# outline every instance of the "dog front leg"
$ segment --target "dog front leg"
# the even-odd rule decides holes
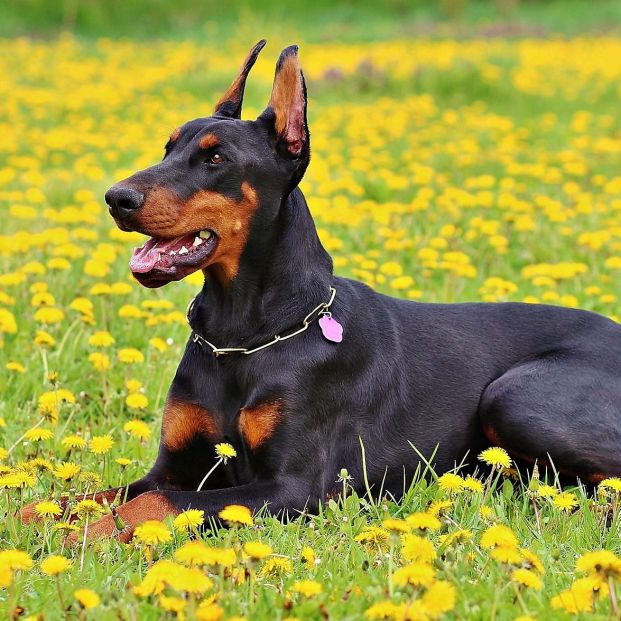
[[[262,481],[225,489],[199,492],[191,491],[153,490],[142,494],[118,508],[118,514],[126,527],[122,532],[118,532],[112,515],[108,515],[89,526],[87,536],[90,541],[104,537],[115,537],[123,542],[130,542],[136,526],[147,520],[163,520],[169,515],[177,515],[187,509],[204,510],[205,523],[210,518],[216,518],[221,510],[230,505],[243,505],[256,512],[265,506],[270,514],[285,514],[293,517],[306,509],[315,509],[318,502],[318,495],[309,493],[310,485],[297,479]]]

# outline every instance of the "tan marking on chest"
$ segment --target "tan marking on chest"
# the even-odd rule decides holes
[[[274,433],[276,428],[283,418],[283,411],[282,402],[278,401],[264,402],[252,408],[243,408],[240,413],[238,424],[238,430],[251,450],[255,450],[265,443]]]
[[[219,437],[220,433],[218,421],[210,411],[196,404],[185,402],[169,397],[165,405],[162,428],[162,440],[167,449],[175,451],[180,450],[195,437],[201,435],[206,437],[213,442]]]

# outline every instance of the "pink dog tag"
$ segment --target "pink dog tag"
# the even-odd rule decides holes
[[[343,336],[343,328],[341,324],[330,315],[323,315],[319,318],[318,322],[324,337],[329,341],[337,343],[342,342]]]

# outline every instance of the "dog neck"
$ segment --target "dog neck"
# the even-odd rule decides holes
[[[220,347],[247,347],[259,344],[300,323],[307,313],[320,303],[328,300],[332,277],[332,260],[320,242],[315,225],[302,192],[296,187],[281,203],[276,220],[268,226],[261,226],[261,222],[254,222],[235,278],[225,284],[207,274],[203,288],[197,297],[192,309],[190,320],[194,330]],[[267,235],[257,229],[270,230]]]

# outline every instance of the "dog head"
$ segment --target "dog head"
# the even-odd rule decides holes
[[[135,250],[130,262],[130,268],[135,278],[147,287],[157,287],[182,278],[200,269],[224,282],[236,277],[241,256],[249,237],[252,223],[260,222],[263,227],[275,220],[281,202],[301,180],[310,159],[310,144],[306,117],[307,103],[305,80],[299,66],[296,45],[284,49],[277,63],[272,94],[265,111],[254,121],[242,121],[240,117],[247,76],[266,42],[262,39],[250,52],[231,86],[218,102],[212,115],[190,121],[173,131],[165,147],[165,155],[162,161],[114,185],[105,195],[110,213],[121,230],[139,232],[151,237],[143,246]]]

